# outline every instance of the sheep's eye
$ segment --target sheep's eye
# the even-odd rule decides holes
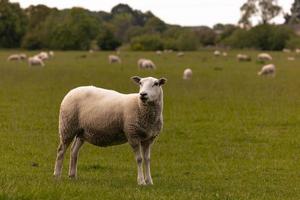
[[[139,85],[142,85],[141,81],[140,83],[139,81]]]

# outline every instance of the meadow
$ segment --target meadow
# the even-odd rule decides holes
[[[175,52],[159,56],[152,52],[121,52],[122,64],[108,64],[107,56],[112,52],[96,52],[92,54],[84,52],[55,52],[55,57],[47,62],[44,68],[35,67],[29,68],[26,62],[7,62],[6,57],[15,51],[2,51],[0,58],[0,199],[139,199],[200,199],[207,200],[214,199],[239,200],[258,199],[271,200],[300,199],[300,56],[295,55],[297,61],[287,61],[288,54],[280,52],[270,52],[277,68],[276,77],[257,77],[257,71],[263,66],[255,61],[240,63],[234,58],[239,51],[228,51],[228,57],[214,57],[211,51],[186,52],[184,57],[178,58]],[[123,93],[135,93],[139,89],[129,78],[134,75],[160,77],[166,77],[168,81],[164,88],[164,128],[152,149],[152,174],[154,185],[146,187],[138,186],[136,182],[136,165],[132,151],[128,144],[104,148],[100,148],[86,143],[81,149],[78,164],[78,179],[70,180],[67,176],[69,151],[65,158],[62,178],[58,181],[52,177],[58,142],[58,113],[61,100],[68,91],[76,86],[91,85],[116,90]],[[139,71],[136,62],[141,57],[150,58],[157,64],[157,71]],[[193,78],[189,81],[182,81],[182,71],[189,66],[193,71]],[[244,51],[254,57],[258,51]],[[25,52],[31,56],[37,52]]]

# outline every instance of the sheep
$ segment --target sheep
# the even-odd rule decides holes
[[[287,58],[288,61],[295,61],[295,57],[290,56],[290,57]]]
[[[14,55],[10,55],[7,59],[9,61],[20,61],[21,59],[20,55],[18,54],[12,54]]]
[[[263,66],[261,70],[261,71],[258,72],[258,74],[259,76],[264,75],[270,75],[274,76],[275,74],[275,65],[273,64],[269,64],[264,66]]]
[[[70,91],[64,98],[60,106],[59,123],[59,127],[60,143],[58,147],[54,171],[54,177],[60,177],[62,169],[64,155],[71,142],[74,141],[71,148],[71,153],[69,171],[69,177],[76,178],[77,172],[77,159],[79,150],[85,141],[97,146],[104,147],[122,144],[128,142],[134,152],[138,168],[137,183],[140,185],[153,184],[150,171],[150,146],[159,134],[163,126],[163,91],[161,86],[167,82],[165,78],[156,79],[152,77],[142,78],[135,76],[131,78],[140,87],[139,93],[127,94],[123,94],[115,91],[89,86],[78,87]],[[143,160],[145,165],[145,179],[143,172]]]
[[[31,66],[39,66],[44,67],[45,65],[43,61],[40,57],[36,56],[32,57],[29,57],[28,60],[28,64]]]
[[[300,53],[300,49],[298,47],[295,51],[297,54]]]
[[[272,60],[272,56],[266,53],[261,53],[257,56],[257,60],[260,62],[271,61]]]
[[[48,55],[51,57],[54,57],[54,52],[53,51],[49,51]]]
[[[21,60],[25,60],[27,57],[27,55],[23,53],[19,54],[19,56]]]
[[[214,52],[214,56],[220,56],[221,54],[221,52],[217,50],[215,51]]]
[[[284,48],[282,51],[285,53],[290,53],[292,51],[290,49]]]
[[[148,59],[142,58],[140,59],[139,59],[137,63],[139,68],[140,69],[156,69],[156,65],[150,60]]]
[[[184,55],[184,53],[182,52],[178,52],[177,55],[177,57],[183,57]]]
[[[225,58],[226,57],[228,56],[227,52],[223,52],[222,54]]]
[[[49,56],[47,52],[41,52],[35,56],[37,57],[44,61],[44,60],[48,60],[49,58]]]
[[[118,56],[114,55],[109,55],[108,59],[110,64],[115,63],[121,63],[121,60]]]
[[[91,49],[90,48],[89,53],[93,54],[91,53],[94,53],[94,51],[95,50]]]
[[[156,52],[157,55],[162,55],[162,51],[158,50]]]
[[[183,75],[183,79],[186,80],[190,80],[192,77],[192,70],[189,68],[188,68],[184,70]]]
[[[251,57],[245,54],[238,54],[237,56],[237,60],[240,61],[247,61],[245,62],[250,61],[251,61]]]

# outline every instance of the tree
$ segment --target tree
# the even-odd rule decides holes
[[[21,41],[26,31],[27,22],[27,18],[24,12],[20,7],[18,3],[11,3],[7,0],[0,0],[0,47],[9,48],[13,48],[20,47]]]
[[[295,0],[292,6],[291,11],[291,15],[285,15],[286,23],[287,24],[296,24],[300,23],[300,0]]]
[[[277,0],[247,0],[247,2],[243,4],[241,8],[240,7],[241,13],[241,18],[239,21],[239,23],[242,27],[247,28],[251,27],[252,23],[251,22],[251,18],[256,15],[260,17],[261,19],[260,23],[264,24],[268,24],[272,19],[279,15],[282,10],[282,8],[277,4]]]

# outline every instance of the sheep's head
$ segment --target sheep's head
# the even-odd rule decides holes
[[[158,79],[151,77],[141,78],[137,76],[135,76],[131,78],[135,83],[139,84],[140,88],[139,92],[140,98],[140,99],[143,103],[152,102],[156,101],[161,99],[162,95],[162,90],[161,86],[165,84],[167,80],[168,79],[162,78]]]

